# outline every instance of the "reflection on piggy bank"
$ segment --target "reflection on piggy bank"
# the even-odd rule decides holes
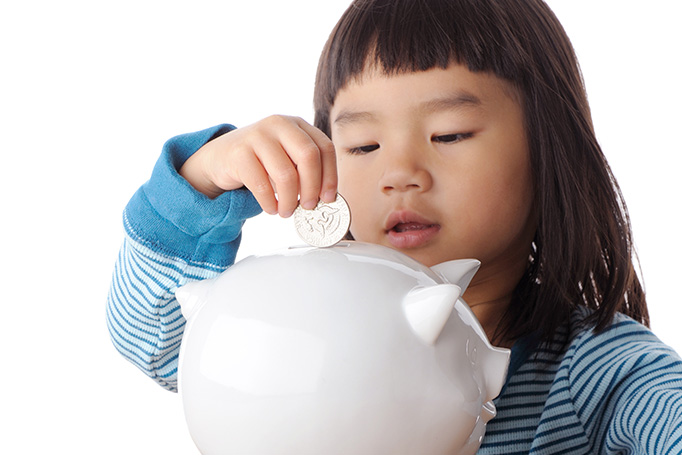
[[[478,260],[451,261],[429,268],[390,248],[356,242],[344,242],[330,248],[300,247],[265,256],[252,256],[241,261],[216,278],[183,286],[176,294],[188,322],[180,350],[179,385],[190,434],[202,454],[355,454],[475,454],[485,431],[485,425],[496,413],[491,400],[500,393],[505,377],[510,351],[491,346],[474,315],[459,297],[478,268]]]

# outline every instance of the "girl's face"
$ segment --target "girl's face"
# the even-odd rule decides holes
[[[473,284],[513,270],[515,285],[526,266],[536,223],[532,207],[533,195],[529,156],[522,111],[515,88],[505,81],[487,73],[472,73],[463,66],[454,64],[447,68],[390,76],[369,69],[339,92],[331,111],[331,131],[337,154],[339,174],[339,191],[349,202],[352,215],[351,232],[356,240],[385,245],[401,251],[428,266],[459,258],[477,258],[483,264]]]

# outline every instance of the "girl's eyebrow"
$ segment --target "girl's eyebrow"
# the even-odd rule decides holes
[[[481,108],[483,104],[480,98],[466,91],[461,91],[456,93],[439,97],[420,103],[417,109],[421,114],[428,114],[443,111],[456,111],[474,108]],[[337,126],[342,127],[349,124],[360,122],[371,122],[376,121],[376,117],[372,112],[366,111],[349,111],[345,110],[340,112],[333,122]]]
[[[375,115],[370,112],[364,111],[359,112],[349,111],[341,111],[334,121],[333,123],[338,126],[342,127],[349,124],[359,122],[370,122],[376,120]]]
[[[454,94],[448,95],[423,102],[419,107],[419,111],[423,113],[430,113],[442,111],[455,110],[456,111],[473,108],[481,108],[483,104],[480,98],[466,91],[462,91]]]

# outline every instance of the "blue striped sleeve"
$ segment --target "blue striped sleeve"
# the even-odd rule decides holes
[[[228,124],[206,130],[176,137],[167,142],[150,178],[135,194],[124,211],[123,219],[126,236],[115,266],[107,301],[106,321],[113,344],[122,355],[162,386],[171,391],[177,391],[177,361],[185,322],[174,296],[175,290],[187,282],[212,277],[223,271],[233,263],[241,237],[241,229],[246,219],[260,212],[260,208],[249,191],[242,189],[228,192],[212,200],[195,191],[176,171],[187,158],[209,140],[232,129]]]
[[[162,386],[176,392],[177,358],[185,322],[174,294],[176,288],[193,279],[208,278],[218,273],[220,269],[192,266],[163,256],[127,237],[119,254],[107,301],[107,324],[113,344],[122,355]]]

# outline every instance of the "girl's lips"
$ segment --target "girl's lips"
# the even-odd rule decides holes
[[[399,249],[404,249],[415,248],[424,245],[434,237],[440,230],[440,225],[424,218],[417,214],[405,211],[393,213],[386,222],[386,231],[389,241],[394,248]]]
[[[440,231],[440,225],[421,225],[417,230],[417,228],[400,231],[396,230],[390,230],[387,234],[390,244],[397,249],[407,249],[420,247],[428,242]]]

